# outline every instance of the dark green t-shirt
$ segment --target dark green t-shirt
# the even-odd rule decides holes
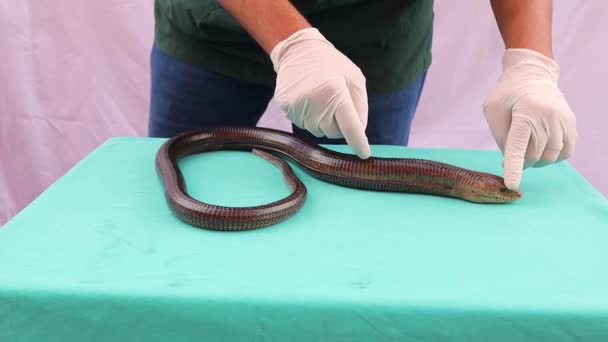
[[[291,2],[307,20],[341,51],[360,67],[366,77],[369,93],[378,93],[394,91],[406,86],[427,70],[431,62],[431,48],[433,29],[433,0],[292,0]],[[160,49],[182,61],[243,80],[274,86],[276,76],[269,57],[251,36],[216,1],[202,0],[155,0],[155,43]]]

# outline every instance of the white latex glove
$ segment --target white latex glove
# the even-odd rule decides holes
[[[575,116],[558,87],[559,67],[555,61],[535,51],[526,49],[508,49],[502,59],[503,71],[495,87],[488,95],[483,106],[486,119],[495,140],[504,156],[503,161],[505,184],[510,189],[518,189],[524,168],[544,166],[567,159],[574,153],[577,134]]]
[[[360,69],[349,59],[339,51],[314,27],[300,30],[275,46],[271,52],[270,57],[277,75],[277,82],[275,92],[275,101],[286,114],[288,119],[298,127],[307,130],[317,137],[344,138],[355,154],[362,158],[369,158],[370,148],[364,131],[367,125],[368,105],[366,89],[366,80]]]

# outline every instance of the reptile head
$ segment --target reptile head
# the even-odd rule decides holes
[[[504,178],[490,174],[486,174],[477,182],[468,188],[466,189],[465,198],[471,201],[479,203],[507,203],[516,201],[522,198],[524,194],[519,190],[512,190],[506,187],[504,183]]]

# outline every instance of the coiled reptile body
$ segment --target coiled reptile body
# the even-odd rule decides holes
[[[508,203],[521,198],[521,192],[507,189],[502,178],[492,174],[471,170],[440,162],[424,159],[371,157],[367,159],[361,159],[355,155],[341,153],[303,141],[286,132],[265,128],[228,127],[193,130],[168,139],[157,152],[155,163],[157,172],[165,191],[165,199],[174,214],[186,223],[206,229],[235,231],[254,229],[276,224],[294,215],[304,205],[307,189],[285,160],[293,161],[309,174],[321,180],[348,187],[369,190],[425,194],[456,198],[478,203]],[[279,167],[292,192],[289,196],[274,202],[257,206],[243,207],[229,207],[204,203],[189,196],[178,163],[181,158],[197,153],[217,150],[249,150]]]

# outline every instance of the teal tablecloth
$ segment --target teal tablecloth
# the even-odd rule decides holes
[[[153,166],[154,154],[163,140],[140,138],[114,138],[103,144],[0,230],[0,341],[283,341],[346,341],[369,340],[430,341],[608,341],[608,201],[590,186],[568,163],[526,171],[522,186],[526,198],[514,205],[479,205],[456,200],[428,196],[369,192],[344,188],[318,181],[295,169],[309,189],[309,197],[303,209],[292,219],[270,228],[242,233],[224,233],[196,229],[177,220],[168,210]],[[278,169],[264,160],[247,152],[218,152],[196,156],[182,162],[189,187],[196,198],[223,205],[251,205],[278,199],[288,193]],[[374,155],[430,158],[500,174],[500,154],[491,151],[439,150],[373,146]]]

